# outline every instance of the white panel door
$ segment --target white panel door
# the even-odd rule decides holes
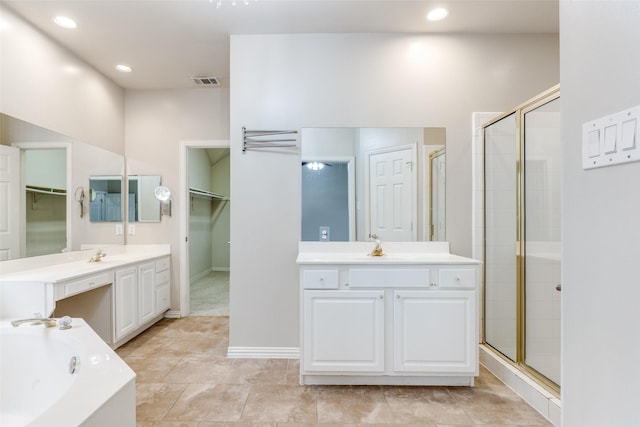
[[[415,147],[369,153],[369,209],[371,234],[375,234],[381,239],[389,241],[415,241],[417,237],[416,227],[414,225],[416,218],[416,194]]]
[[[306,290],[303,299],[303,370],[309,372],[315,371],[356,372],[382,372],[384,368],[384,290],[366,291],[330,291],[322,290],[314,291]]]
[[[475,291],[421,291],[395,290],[394,295],[394,370],[401,372],[440,372],[475,373],[477,369],[477,341],[474,325],[476,313]]]
[[[20,149],[4,145],[0,145],[0,261],[4,260],[13,259],[21,257],[20,242],[20,219],[19,214],[23,211],[20,207]]]
[[[155,307],[156,293],[156,281],[155,262],[152,262],[143,264],[138,267],[138,303],[139,323],[142,324],[152,319],[156,313]]]
[[[114,336],[115,342],[137,328],[138,324],[138,318],[137,283],[138,271],[137,266],[116,271],[114,287],[115,327]]]

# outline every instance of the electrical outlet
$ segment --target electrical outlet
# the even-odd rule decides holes
[[[123,233],[123,225],[121,224],[116,224],[115,229],[115,234],[118,235],[122,235]]]
[[[136,234],[135,225],[133,224],[129,224],[128,227],[128,234],[130,235],[134,235]]]
[[[322,241],[330,241],[330,227],[328,226],[320,226],[319,229],[319,240]]]

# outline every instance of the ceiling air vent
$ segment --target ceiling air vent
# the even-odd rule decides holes
[[[192,77],[192,79],[196,85],[201,86],[205,86],[209,87],[214,86],[220,86],[220,82],[218,78],[214,77]]]

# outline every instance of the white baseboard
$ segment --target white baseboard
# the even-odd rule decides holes
[[[214,272],[218,271],[223,272],[230,272],[230,268],[228,266],[222,267],[217,267],[213,266],[215,267],[211,267],[211,271]]]
[[[556,427],[561,426],[561,403],[559,399],[523,373],[509,364],[484,345],[480,345],[480,363],[484,366],[532,407],[540,413]]]
[[[170,310],[164,313],[164,318],[169,318],[174,319],[181,318],[182,316],[180,311],[176,310]]]
[[[227,354],[227,358],[248,358],[271,359],[299,359],[300,355],[300,349],[296,347],[228,347]]]

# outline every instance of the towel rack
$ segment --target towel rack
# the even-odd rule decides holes
[[[242,128],[243,134],[243,154],[249,149],[277,148],[290,147],[295,147],[296,145],[297,138],[281,138],[277,136],[295,135],[299,132],[296,130],[277,130],[273,131],[265,130],[248,130],[244,127]],[[274,136],[277,138],[269,138]]]

